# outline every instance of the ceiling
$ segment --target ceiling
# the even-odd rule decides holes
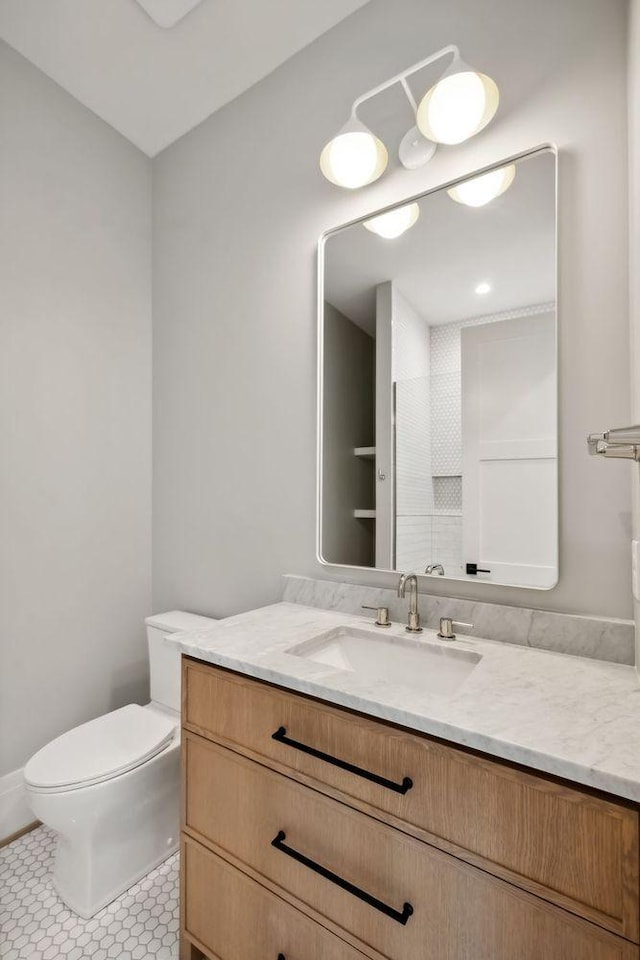
[[[0,37],[149,156],[153,156],[279,66],[283,62],[363,5],[369,0],[203,0],[195,5],[184,0],[146,0],[144,6],[168,23],[178,15],[185,14],[170,30],[158,25],[137,0],[0,0]]]
[[[375,302],[377,285],[390,279],[428,324],[435,325],[552,302],[556,300],[555,199],[555,157],[547,151],[518,163],[515,181],[504,194],[483,207],[473,208],[454,202],[443,189],[420,199],[420,216],[416,224],[396,240],[385,240],[365,229],[358,222],[328,238],[325,256],[325,299],[369,334],[375,336]],[[492,286],[488,294],[477,295],[475,287],[485,281]]]
[[[167,28],[174,26],[177,22],[189,13],[201,0],[137,0],[148,15],[160,26]]]

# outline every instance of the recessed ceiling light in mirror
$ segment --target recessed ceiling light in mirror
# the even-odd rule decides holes
[[[412,203],[391,210],[363,222],[363,226],[368,230],[385,239],[394,239],[399,237],[414,225],[420,216],[420,209],[418,203]]]
[[[467,180],[448,190],[448,195],[458,203],[477,208],[487,204],[505,192],[511,185],[515,177],[516,168],[514,163],[480,176]]]
[[[475,288],[475,293],[479,295],[485,295],[492,291],[492,286],[488,281],[483,281],[478,284]]]

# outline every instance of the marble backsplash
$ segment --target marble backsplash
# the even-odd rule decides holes
[[[497,604],[419,594],[419,608],[423,625],[432,628],[438,628],[440,616],[451,617],[455,620],[473,624],[473,630],[458,629],[459,634],[468,633],[482,638],[622,664],[633,665],[635,661],[634,644],[635,629],[632,621],[586,617]],[[363,614],[362,605],[388,606],[392,621],[403,622],[407,619],[408,599],[400,600],[394,590],[285,574],[282,600],[290,602],[350,614]]]

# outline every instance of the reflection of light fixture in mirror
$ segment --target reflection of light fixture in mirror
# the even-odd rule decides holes
[[[457,202],[472,207],[479,207],[483,206],[505,192],[512,185],[516,172],[516,167],[514,163],[460,183],[447,191],[450,197]]]
[[[478,284],[475,289],[475,293],[479,295],[485,295],[491,292],[492,287],[490,283],[486,281],[483,281]]]
[[[365,126],[354,115],[335,137],[324,147],[320,159],[320,165],[323,175],[334,184],[351,189],[359,188],[375,181],[385,170],[388,160],[387,147]]]
[[[363,222],[363,226],[370,231],[385,239],[394,239],[400,236],[413,226],[418,219],[421,210],[416,202],[399,207],[395,208]]]
[[[457,56],[450,67],[422,99],[417,111],[417,126],[425,137],[437,143],[450,144],[459,144],[481,131],[490,121],[496,113],[499,101],[499,92],[496,83],[489,77],[472,69]]]
[[[416,169],[427,163],[434,154],[437,142],[453,144],[462,142],[481,130],[493,117],[497,109],[499,97],[497,86],[491,78],[471,69],[462,61],[457,47],[452,45],[440,50],[363,94],[354,101],[349,121],[325,146],[319,159],[322,174],[333,184],[353,189],[372,183],[385,171],[388,158],[387,149],[380,139],[358,119],[357,111],[362,104],[396,84],[400,84],[410,105],[414,122],[399,144],[399,159],[406,169]],[[437,83],[428,92],[418,107],[406,78],[445,56],[453,54],[453,62]]]

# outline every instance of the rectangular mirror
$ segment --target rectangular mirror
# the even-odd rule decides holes
[[[320,308],[318,553],[322,562],[546,589],[556,585],[558,574],[556,154],[551,148],[542,148],[328,233],[320,244]]]

